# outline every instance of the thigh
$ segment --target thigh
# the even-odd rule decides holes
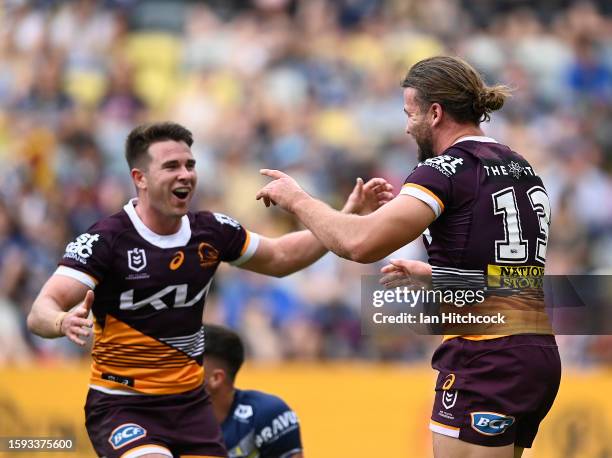
[[[90,389],[86,404],[86,427],[92,444],[98,455],[110,458],[139,458],[152,453],[168,457],[184,454],[199,456],[226,457],[226,453],[222,442],[221,433],[214,417],[209,399],[204,390],[172,395],[148,396],[131,396],[111,395]],[[194,423],[198,423],[197,431]]]
[[[560,364],[553,336],[525,336],[511,336],[482,341],[471,341],[464,339],[452,339],[443,343],[434,356],[432,364],[439,372],[436,388],[436,394],[430,425],[432,432],[465,442],[485,447],[530,446],[540,421],[549,409],[558,389],[560,374]]]
[[[511,445],[496,447],[490,447],[478,445],[462,441],[462,440],[441,434],[433,433],[433,446],[434,458],[515,458],[515,447]]]

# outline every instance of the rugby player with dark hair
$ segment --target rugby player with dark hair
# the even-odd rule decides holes
[[[240,390],[235,387],[235,379],[244,361],[245,353],[243,344],[238,334],[225,327],[204,324],[205,341],[204,360],[206,387],[210,394],[216,418],[221,425],[223,436],[230,458],[303,458],[299,421],[296,414],[284,401],[276,396],[255,390]]]
[[[137,193],[119,212],[98,222],[68,245],[58,268],[45,284],[35,300],[28,318],[28,328],[36,334],[48,338],[64,336],[82,346],[92,327],[94,335],[90,384],[85,409],[88,434],[97,453],[108,458],[227,457],[209,398],[204,389],[202,317],[205,299],[219,264],[224,262],[266,275],[284,276],[310,265],[327,251],[309,230],[295,232],[276,238],[268,238],[246,230],[239,222],[224,214],[205,211],[192,212],[188,209],[197,185],[196,160],[191,151],[192,133],[183,126],[173,123],[158,123],[136,127],[126,140],[126,157]],[[369,212],[389,200],[391,187],[381,178],[365,183],[358,181],[343,211]],[[91,309],[94,320],[88,318]]]
[[[398,277],[429,275],[434,279],[448,275],[466,279],[500,274],[503,270],[536,272],[543,276],[550,219],[550,203],[542,181],[528,161],[508,147],[483,134],[479,123],[489,120],[491,112],[501,108],[510,91],[504,86],[487,86],[477,72],[462,59],[442,56],[421,60],[409,70],[403,82],[404,109],[407,119],[406,132],[414,138],[419,150],[419,163],[406,180],[399,196],[373,213],[364,216],[340,214],[304,192],[292,178],[280,171],[264,169],[262,174],[275,178],[256,195],[267,205],[274,203],[291,212],[332,251],[342,257],[364,263],[378,261],[423,234],[429,257],[429,264],[413,261],[397,260],[382,269],[391,285]],[[549,326],[534,319],[516,326],[499,327],[481,335],[447,335],[433,356],[432,365],[439,372],[430,428],[433,432],[433,449],[436,458],[502,458],[521,457],[524,447],[531,447],[540,423],[551,407],[559,387],[561,368],[557,346]],[[471,313],[485,313],[505,308],[517,318],[539,316],[541,301],[524,298],[503,298],[491,296],[479,307],[471,307]]]

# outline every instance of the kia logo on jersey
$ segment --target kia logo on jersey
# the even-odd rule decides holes
[[[472,412],[471,415],[472,420],[471,425],[473,429],[482,434],[492,436],[502,434],[514,423],[515,419],[514,417],[492,412]]]
[[[145,250],[143,249],[136,248],[127,251],[128,261],[128,267],[132,270],[136,272],[140,272],[145,268],[147,264]]]

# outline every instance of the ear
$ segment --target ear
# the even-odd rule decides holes
[[[216,390],[225,383],[227,379],[227,375],[224,370],[219,368],[214,368],[209,374],[207,383],[211,391]]]
[[[443,108],[439,103],[436,102],[431,104],[430,108],[431,124],[432,127],[439,125],[442,121],[444,113]]]
[[[131,176],[136,187],[138,191],[143,190],[147,189],[147,180],[146,173],[143,171],[137,168],[133,168],[131,171]]]

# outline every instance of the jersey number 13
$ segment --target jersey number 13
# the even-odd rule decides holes
[[[509,187],[492,194],[494,215],[502,215],[505,235],[504,239],[495,241],[496,262],[513,263],[517,264],[526,262],[528,258],[529,241],[524,239],[521,228],[521,220],[517,203],[516,193],[514,187]],[[538,218],[540,232],[536,242],[535,259],[544,264],[545,262],[551,211],[548,197],[544,189],[540,186],[533,186],[526,193],[532,208]]]

